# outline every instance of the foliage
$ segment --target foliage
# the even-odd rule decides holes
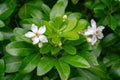
[[[0,57],[0,80],[118,80],[120,77],[120,56],[119,54],[120,50],[119,46],[120,46],[120,18],[120,0],[0,0]],[[86,36],[84,34],[86,30],[89,32],[88,26],[94,25],[92,22],[93,18],[96,22],[96,25],[105,27],[103,31],[104,36],[102,40],[97,40],[95,44],[93,45],[88,41],[89,37],[91,40],[91,36]],[[35,24],[40,30],[41,26],[45,26],[45,31],[43,32],[46,37],[48,41],[41,43],[46,38],[41,38],[38,44],[33,44],[34,40],[25,36],[25,34],[31,30],[31,24]],[[97,35],[97,31],[92,36]],[[38,33],[34,33],[37,37],[38,37]],[[44,36],[41,33],[40,36]],[[42,44],[40,48],[39,44]]]

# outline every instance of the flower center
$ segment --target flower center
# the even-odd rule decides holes
[[[37,32],[35,32],[35,36],[37,36],[38,38],[39,34],[38,32]]]
[[[99,30],[96,30],[95,34],[98,35],[99,34]]]

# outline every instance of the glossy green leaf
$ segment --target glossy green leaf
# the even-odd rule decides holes
[[[116,21],[115,17],[111,16],[108,16],[109,24],[110,28],[113,30],[115,30],[118,24],[117,19]]]
[[[84,19],[80,19],[77,24],[77,25],[74,30],[76,32],[80,32],[84,30],[87,26],[88,22]]]
[[[117,62],[111,67],[110,72],[111,73],[113,77],[119,78],[120,76],[120,63],[118,62]]]
[[[97,58],[94,54],[86,51],[81,51],[80,54],[80,56],[84,57],[89,63],[89,64],[94,65],[98,65]]]
[[[51,52],[52,55],[56,55],[60,52],[61,48],[59,47],[52,47]]]
[[[49,53],[51,50],[52,46],[48,44],[47,44],[43,45],[44,46],[40,49],[40,53],[45,54]]]
[[[25,33],[29,32],[28,31],[24,29],[20,28],[15,28],[13,31],[17,41],[23,41],[23,40],[28,42],[31,43],[33,42],[29,39],[30,38],[25,37]]]
[[[78,55],[72,55],[74,56],[70,55],[66,55],[68,56],[64,56],[60,59],[63,61],[75,67],[84,68],[89,68],[90,66],[87,60],[84,58]]]
[[[45,74],[50,71],[53,67],[55,63],[54,59],[50,57],[42,57],[38,64],[37,69],[37,75],[40,76],[41,76]]]
[[[118,62],[120,58],[118,54],[111,52],[112,53],[108,52],[109,53],[111,54],[106,55],[103,59],[103,63],[108,67],[112,66],[113,64],[113,67],[116,63],[117,62]]]
[[[79,12],[76,12],[69,14],[68,17],[69,20],[73,18],[76,18],[78,21],[82,16],[83,15]]]
[[[75,40],[79,39],[79,34],[73,31],[68,31],[70,32],[64,32],[61,36],[69,40]]]
[[[0,21],[0,27],[4,27],[5,25],[5,24],[1,19]]]
[[[77,23],[77,19],[75,18],[71,18],[73,19],[68,20],[68,23],[65,30],[63,31],[66,32],[73,30],[73,29],[76,25]]]
[[[0,34],[0,41],[3,41],[4,39],[4,37],[1,31]]]
[[[13,0],[5,0],[7,1],[2,4],[0,4],[0,19],[3,20],[7,19],[13,12],[16,6],[16,0],[12,1]]]
[[[101,78],[95,74],[87,70],[83,69],[78,69],[79,73],[83,78],[83,80],[85,79],[86,80],[101,80]],[[82,80],[81,78],[80,80]]]
[[[107,6],[109,6],[109,2],[112,2],[108,0],[100,0]]]
[[[32,11],[36,10],[40,10],[41,12],[42,1],[40,0],[35,0],[37,1],[32,1],[23,5],[19,10],[19,13],[18,14],[21,19],[24,19],[32,17],[31,16]]]
[[[102,41],[102,46],[105,47],[112,46],[110,45],[116,44],[114,43],[118,41],[118,40],[117,36],[113,33],[111,33],[106,36],[105,37]]]
[[[5,68],[5,64],[3,59],[0,59],[0,80],[4,80]]]
[[[27,43],[23,41],[15,41],[10,43],[6,46],[6,50],[10,55],[17,56],[27,56],[27,55],[36,53],[36,51],[33,46],[33,45]]]
[[[70,68],[68,64],[63,62],[59,60],[55,62],[55,67],[57,70],[60,76],[61,80],[68,80],[68,79],[70,72]]]
[[[43,3],[42,6],[42,8],[43,12],[47,15],[45,16],[49,16],[50,12],[50,10],[49,6]]]
[[[5,72],[8,73],[13,73],[18,71],[21,64],[21,62],[22,58],[18,57],[15,57],[8,55],[4,57],[6,65],[6,67]]]
[[[87,80],[87,78],[83,77],[74,77],[69,80]]]
[[[58,0],[57,2],[53,7],[50,13],[50,18],[51,20],[55,18],[57,16],[63,16],[65,12],[65,9],[68,3],[68,0]]]
[[[74,45],[72,46],[77,46],[85,42],[86,42],[86,38],[82,35],[80,35],[80,37],[78,40],[68,41],[67,40],[67,44]]]
[[[61,16],[56,16],[54,20],[54,24],[56,28],[54,29],[58,30],[62,27],[63,19]]]
[[[63,45],[63,49],[69,54],[74,55],[76,54],[76,48],[71,45],[67,44],[68,45]]]
[[[73,4],[77,4],[79,1],[80,0],[71,0]]]
[[[105,65],[101,63],[100,65],[100,62],[98,66],[92,66],[92,67],[87,70],[89,70],[95,74],[102,78],[104,78],[108,79],[109,77],[107,73]]]
[[[36,53],[34,53],[24,58],[24,60],[23,60],[21,65],[20,68],[20,73],[24,73],[22,74],[26,73],[29,73],[34,70],[37,66],[40,60],[40,55]]]

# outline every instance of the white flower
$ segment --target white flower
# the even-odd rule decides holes
[[[88,28],[86,32],[83,34],[88,37],[87,38],[88,42],[89,42],[93,45],[96,43],[97,39],[102,39],[104,37],[102,32],[105,27],[103,26],[98,26],[97,28],[96,23],[92,18],[91,20],[91,26],[88,26]]]
[[[27,37],[32,39],[33,43],[33,44],[42,43],[48,42],[47,38],[44,34],[43,36],[44,32],[45,34],[46,28],[45,26],[41,26],[38,30],[38,26],[37,26],[34,24],[32,24],[31,28],[32,32],[28,32],[24,35]]]

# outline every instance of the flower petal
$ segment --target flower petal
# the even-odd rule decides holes
[[[96,43],[97,39],[97,38],[94,34],[91,41],[92,46],[93,45]]]
[[[35,36],[36,35],[32,32],[27,32],[25,35],[26,37],[31,38]]]
[[[35,33],[38,31],[38,27],[34,24],[32,24],[31,30]]]
[[[37,44],[39,42],[39,38],[38,37],[34,37],[33,39],[32,37],[33,44]]]
[[[43,35],[40,35],[39,38],[40,41],[44,43],[47,42],[48,42],[47,37]]]
[[[102,35],[104,34],[100,32],[97,36],[99,38],[97,39],[101,39],[105,36]]]
[[[106,27],[102,26],[98,26],[97,30],[98,29],[100,31],[101,31]]]
[[[88,28],[86,32],[83,34],[86,36],[93,35],[94,33],[94,31],[89,25]]]
[[[39,34],[41,34],[45,33],[46,29],[45,24],[44,26],[40,27],[38,31]]]
[[[91,18],[91,27],[94,29],[96,29],[96,23],[93,18],[92,20]]]

